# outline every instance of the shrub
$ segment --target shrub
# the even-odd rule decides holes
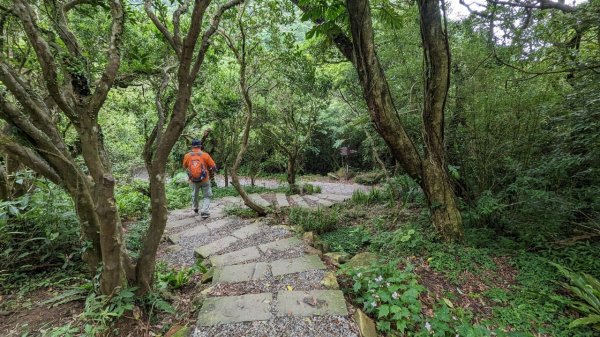
[[[370,239],[370,233],[362,227],[345,227],[326,233],[321,236],[322,240],[328,243],[332,251],[347,252],[345,253],[356,254]]]
[[[397,261],[372,267],[367,269],[346,269],[352,280],[352,288],[347,290],[353,295],[356,302],[361,305],[364,311],[377,319],[377,329],[386,334],[393,332],[403,333],[414,330],[422,320],[420,313],[422,308],[419,296],[426,289],[418,284],[416,277],[412,270],[412,265],[400,271]]]
[[[301,226],[304,231],[312,231],[321,234],[332,230],[337,226],[339,214],[333,209],[327,209],[319,208],[316,210],[311,210],[298,207],[292,207],[289,214],[289,219],[292,224],[295,225]]]
[[[72,201],[68,195],[53,184],[42,181],[38,181],[34,192],[11,201],[0,201],[0,270],[14,276],[19,272],[24,272],[45,270],[51,267],[65,267],[78,260],[81,244],[79,237],[79,221],[73,209]]]
[[[379,183],[386,178],[385,174],[382,172],[370,172],[366,173],[360,174],[354,178],[354,182],[365,185],[375,185]]]

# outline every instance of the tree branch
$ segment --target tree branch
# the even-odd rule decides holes
[[[210,26],[204,34],[202,40],[200,48],[198,51],[196,59],[190,75],[191,79],[195,78],[199,71],[204,59],[204,56],[210,44],[210,40],[217,30],[222,16],[226,11],[237,5],[244,2],[244,0],[230,0],[230,1],[219,7],[212,19]]]
[[[122,37],[124,24],[124,20],[123,5],[120,0],[112,0],[110,3],[112,20],[110,40],[108,50],[107,63],[103,74],[99,81],[96,85],[96,89],[89,103],[89,112],[96,117],[105,100],[109,91],[113,84],[120,66],[120,49],[122,41]]]
[[[182,49],[180,44],[175,43],[173,36],[169,31],[165,25],[160,21],[152,10],[151,0],[144,0],[144,7],[145,11],[158,30],[160,31],[163,36],[176,53],[179,59],[181,58]]]
[[[61,178],[53,168],[37,153],[31,149],[18,144],[8,137],[8,136],[0,132],[0,150],[15,156],[21,163],[42,175],[57,185],[62,185],[63,182]]]
[[[48,44],[41,36],[39,29],[34,18],[33,10],[26,0],[15,0],[14,5],[14,10],[16,14],[20,19],[23,25],[26,34],[37,56],[38,61],[41,66],[43,75],[48,92],[60,108],[63,111],[69,116],[75,116],[73,108],[66,100],[62,94],[58,81],[58,75],[56,65]]]

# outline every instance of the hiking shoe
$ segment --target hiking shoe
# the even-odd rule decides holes
[[[209,213],[203,212],[201,213],[201,217],[205,219],[209,217]]]
[[[194,211],[197,215],[198,213],[198,208],[195,208]]]

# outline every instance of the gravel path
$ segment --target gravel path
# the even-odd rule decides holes
[[[202,246],[202,254],[207,254],[219,265],[223,261],[244,261],[234,265],[215,266],[215,280],[203,294],[207,297],[199,311],[198,323],[193,331],[192,337],[268,337],[274,336],[307,337],[359,337],[358,329],[351,316],[354,310],[347,305],[341,292],[322,282],[330,272],[316,255],[308,256],[315,251],[303,242],[293,237],[294,233],[285,226],[269,226],[265,220],[257,222],[236,217],[210,218],[205,221],[192,221],[187,225],[188,219],[197,215],[189,210],[178,210],[170,213],[168,222],[178,221],[179,227],[168,227],[165,235],[178,234],[179,238],[177,245],[162,244],[159,250],[159,259],[171,265],[191,266],[197,261],[193,251]],[[367,189],[358,185],[317,182],[325,194],[336,194],[348,197],[357,189]],[[278,182],[258,180],[259,186],[273,187]],[[214,207],[223,209],[227,203],[221,200],[215,200]],[[274,195],[263,195],[269,203],[275,200]],[[304,198],[309,205],[317,205],[316,201]],[[258,223],[263,224],[258,234],[255,227]],[[228,240],[221,249],[214,242],[219,240],[219,245]],[[232,255],[236,256],[235,260],[226,260]],[[238,234],[240,229],[248,234]],[[220,228],[215,224],[221,220]],[[212,247],[207,253],[203,250]],[[203,234],[190,235],[199,232]],[[294,204],[289,197],[290,204]]]

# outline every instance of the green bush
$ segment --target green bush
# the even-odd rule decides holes
[[[370,233],[362,227],[343,227],[327,233],[322,234],[321,239],[329,244],[332,251],[343,252],[355,254],[370,240]]]
[[[289,218],[291,224],[299,226],[305,231],[312,231],[321,234],[333,230],[338,224],[339,215],[337,211],[333,209],[327,209],[319,208],[315,210],[306,209],[298,207],[294,207],[290,209]]]
[[[79,237],[80,227],[71,199],[67,194],[53,184],[37,180],[34,192],[11,201],[0,201],[0,273],[7,273],[1,278],[17,277],[19,272],[44,271],[51,267],[65,268],[78,261],[82,249]]]
[[[370,172],[366,173],[363,173],[358,175],[354,178],[354,182],[359,184],[368,185],[375,185],[379,183],[386,178],[385,174],[382,172]]]
[[[375,317],[377,321],[377,328],[381,333],[395,335],[417,330],[419,325],[423,320],[421,313],[422,306],[418,296],[426,289],[417,283],[416,275],[412,271],[413,266],[409,266],[403,270],[398,269],[398,262],[395,261],[365,269],[347,269],[343,270],[351,276],[352,288],[345,290],[353,295],[354,301],[358,303],[366,313]]]
[[[115,198],[118,206],[120,218],[129,219],[140,219],[146,217],[150,209],[150,200],[147,194],[149,186],[147,182],[140,180],[134,180],[132,183],[118,186],[115,192]]]

